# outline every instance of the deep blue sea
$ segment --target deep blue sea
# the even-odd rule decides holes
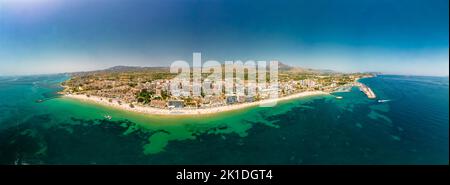
[[[390,76],[386,75],[359,80],[372,88],[377,95],[377,99],[371,100],[356,88],[349,92],[335,93],[331,95],[303,98],[279,103],[276,107],[268,108],[256,107],[218,115],[201,117],[166,118],[146,116],[130,113],[59,97],[56,93],[60,88],[57,84],[69,77],[62,75],[49,75],[45,76],[0,77],[0,164],[449,164],[449,77]],[[104,119],[105,114],[112,115],[112,120]],[[37,104],[37,99],[46,100]],[[340,95],[344,99],[335,99]]]

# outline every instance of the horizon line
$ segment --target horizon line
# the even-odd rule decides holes
[[[59,75],[75,73],[81,73],[98,71],[107,70],[111,68],[118,67],[129,67],[150,68],[170,68],[170,66],[137,66],[129,65],[131,66],[123,65],[117,65],[113,66],[104,68],[88,70],[84,70],[68,72],[50,73],[42,73],[18,74],[14,74],[8,75],[0,74],[0,77],[13,77],[34,76],[42,76],[55,75]],[[326,70],[338,73],[348,74],[357,73],[379,73],[376,75],[386,75],[403,76],[407,76],[428,77],[449,77],[449,74],[442,75],[420,74],[416,74],[394,73],[390,72],[370,71],[346,72],[339,71],[331,69],[311,68],[306,68],[298,66],[293,66],[282,63],[285,65],[292,67],[299,67],[305,69],[322,70]]]

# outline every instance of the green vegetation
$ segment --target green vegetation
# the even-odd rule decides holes
[[[150,103],[153,98],[154,93],[150,91],[149,93],[147,90],[148,89],[142,89],[140,93],[136,96],[138,102],[141,103],[146,104]]]

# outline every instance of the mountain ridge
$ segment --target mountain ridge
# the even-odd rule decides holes
[[[306,68],[295,66],[288,65],[284,63],[280,62],[278,64],[278,70],[282,72],[293,73],[305,73],[318,74],[339,73],[335,71],[334,70],[322,69],[316,69]],[[144,67],[140,66],[134,66],[119,65],[115,66],[100,70],[90,71],[88,72],[119,72],[134,71],[138,71],[159,70],[167,70],[167,71],[171,68],[167,67],[163,67],[151,66],[153,67],[148,66]],[[224,65],[223,63],[222,66]]]

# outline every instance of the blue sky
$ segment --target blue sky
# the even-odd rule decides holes
[[[230,60],[277,60],[292,65],[349,72],[364,71],[377,71],[394,74],[437,75],[448,76],[449,56],[449,9],[448,0],[360,0],[268,1],[230,0],[226,1],[212,0],[174,0],[170,1],[156,0],[16,0],[0,0],[0,75],[35,74],[65,72],[100,69],[118,65],[167,66],[175,60],[192,60],[192,52],[202,52],[203,60],[214,59],[219,61]]]

